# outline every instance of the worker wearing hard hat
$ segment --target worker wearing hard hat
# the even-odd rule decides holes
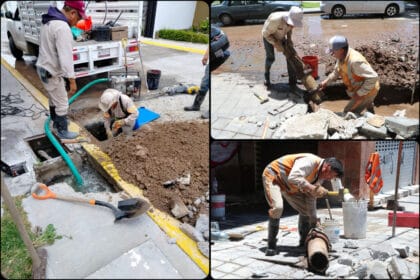
[[[116,136],[122,132],[128,135],[130,134],[134,127],[139,113],[133,101],[126,95],[115,89],[106,89],[103,93],[100,99],[99,107],[104,113],[104,125],[108,138],[109,139]]]
[[[49,7],[48,12],[42,15],[42,24],[40,30],[40,39],[39,54],[36,65],[38,74],[41,79],[42,83],[48,94],[50,114],[53,123],[53,127],[57,129],[57,133],[60,138],[72,139],[78,137],[77,133],[68,131],[67,112],[69,107],[67,94],[72,95],[76,92],[77,88],[73,63],[72,49],[73,39],[72,33],[70,27],[75,25],[81,19],[86,17],[84,3],[83,1],[65,1],[62,9],[60,10],[53,6]],[[67,90],[65,84],[65,79],[69,80],[69,87]]]
[[[343,168],[341,162],[334,157],[323,159],[315,155],[308,153],[295,154],[285,155],[271,162],[264,170],[262,176],[262,180],[266,199],[269,205],[268,246],[266,252],[266,256],[272,256],[276,254],[277,235],[279,230],[279,223],[283,210],[283,197],[299,214],[298,227],[300,238],[299,246],[303,246],[308,232],[317,225],[316,204],[316,198],[325,196],[329,191],[320,185],[326,180],[330,180],[337,177],[341,177],[343,173]]]
[[[285,43],[293,46],[292,37],[292,31],[294,27],[302,27],[303,11],[300,7],[293,6],[288,12],[272,12],[265,22],[262,31],[263,41],[266,54],[264,79],[265,78],[264,84],[268,90],[271,86],[270,77],[270,70],[272,65],[275,60],[274,47],[278,52],[283,52]],[[292,87],[296,87],[297,81],[296,73],[291,64],[287,60],[287,67],[289,78],[289,85]]]
[[[374,106],[373,102],[378,93],[380,87],[379,82],[378,74],[374,71],[369,63],[363,55],[357,51],[349,47],[347,39],[343,36],[334,36],[329,41],[329,45],[327,52],[337,59],[333,72],[321,83],[321,88],[325,89],[327,85],[333,81],[337,80],[340,75],[346,88],[346,92],[351,99],[344,109],[344,113],[351,112],[359,114],[363,113],[366,109],[373,113],[374,111]]]

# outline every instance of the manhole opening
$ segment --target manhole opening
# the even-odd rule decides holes
[[[48,160],[47,156],[54,158],[59,157],[60,155],[56,148],[53,145],[45,134],[40,134],[42,135],[38,135],[31,137],[25,139],[25,140],[33,151],[37,157],[41,162]],[[65,146],[64,148],[68,153],[68,150]]]
[[[91,161],[83,147],[75,148],[74,152],[70,153],[68,148],[66,145],[62,145],[63,149],[67,152],[83,180],[83,185],[79,186],[65,161],[61,157],[61,156],[45,134],[41,134],[25,139],[39,160],[39,163],[34,163],[33,167],[37,181],[50,185],[64,182],[71,186],[75,191],[84,193],[91,192],[116,192],[112,184]],[[45,158],[46,154],[49,158]]]
[[[100,141],[104,141],[108,139],[106,131],[104,126],[104,122],[103,121],[99,121],[97,122],[85,125],[85,127],[96,139]]]

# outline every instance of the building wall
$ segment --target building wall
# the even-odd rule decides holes
[[[192,25],[196,7],[196,1],[159,1],[157,6],[155,22],[154,31],[154,38],[159,30],[166,29],[186,29],[191,28]]]
[[[199,25],[202,20],[209,19],[209,6],[206,2],[202,1],[197,1],[197,3],[193,21],[192,25],[195,26],[199,26]]]
[[[375,141],[320,141],[318,145],[318,155],[322,157],[335,157],[343,162],[344,174],[342,178],[342,183],[344,187],[349,189],[351,193],[357,197],[369,199],[369,190],[364,178],[365,170],[370,154],[375,151]]]

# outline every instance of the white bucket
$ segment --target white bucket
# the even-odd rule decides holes
[[[331,243],[335,243],[339,241],[340,230],[338,221],[327,219],[329,220],[325,220],[323,224],[325,234],[327,235]]]
[[[211,218],[214,219],[224,219],[225,217],[225,194],[214,194],[212,195],[211,196]]]
[[[364,200],[363,201],[347,202],[342,202],[343,210],[344,236],[347,238],[356,239],[362,239],[366,238],[367,216],[367,205],[368,201]]]

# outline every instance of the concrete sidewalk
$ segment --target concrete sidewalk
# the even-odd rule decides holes
[[[280,228],[277,245],[279,252],[276,256],[269,257],[265,256],[267,232],[267,217],[265,213],[255,214],[251,211],[244,213],[230,215],[228,207],[226,211],[226,220],[219,222],[222,229],[227,233],[238,233],[255,229],[260,225],[266,229],[246,236],[242,241],[215,241],[211,246],[211,276],[215,279],[248,279],[252,278],[277,279],[389,279],[387,268],[392,274],[392,279],[416,279],[419,275],[419,228],[396,227],[395,236],[392,238],[392,227],[388,225],[388,214],[390,210],[380,209],[367,212],[367,222],[366,239],[348,239],[344,238],[343,215],[342,207],[331,209],[333,218],[339,222],[340,236],[337,242],[332,243],[329,266],[325,275],[318,275],[303,268],[299,268],[289,265],[276,263],[276,261],[289,262],[296,265],[305,255],[305,249],[298,247],[299,237],[297,230],[298,216],[294,214],[280,218]],[[418,185],[404,188],[411,194],[399,198],[399,205],[404,206],[406,211],[418,212],[419,202]],[[326,208],[317,210],[318,216],[322,221],[330,217]],[[408,251],[408,257],[401,257],[397,249]]]

